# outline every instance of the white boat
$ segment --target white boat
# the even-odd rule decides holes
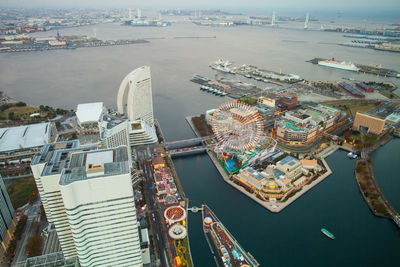
[[[333,58],[330,60],[328,60],[318,61],[318,65],[334,68],[345,70],[354,71],[358,72],[359,70],[359,68],[354,64],[350,62],[341,61],[337,61]]]

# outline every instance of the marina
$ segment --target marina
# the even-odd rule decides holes
[[[288,83],[295,83],[305,80],[298,75],[294,74],[284,74],[281,69],[279,73],[259,68],[259,67],[247,64],[239,66],[234,65],[234,63],[226,60],[220,59],[209,65],[214,70],[220,71],[224,73],[236,74],[241,75],[247,78],[252,79],[263,82],[268,83],[272,81],[276,81]]]
[[[202,205],[202,213],[203,229],[205,237],[210,247],[210,249],[218,266],[230,266],[234,267],[245,266],[250,266],[254,267],[259,266],[259,264],[250,253],[245,251],[235,239],[232,234],[228,231],[222,223],[207,205]],[[216,250],[215,252],[212,247]],[[211,244],[212,241],[213,247]]]

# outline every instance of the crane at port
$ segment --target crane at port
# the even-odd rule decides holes
[[[304,28],[306,31],[308,28],[309,20],[310,14],[309,16],[309,12],[307,12],[305,21]]]
[[[274,27],[276,25],[275,22],[276,18],[275,11],[273,11],[272,16],[271,22],[271,26]]]

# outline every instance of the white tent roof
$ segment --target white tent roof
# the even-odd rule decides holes
[[[34,147],[41,146],[50,142],[51,134],[50,123],[40,123],[38,124],[33,124],[29,125],[6,128],[0,128],[0,152],[10,151],[15,150]]]
[[[89,103],[79,104],[77,107],[76,115],[80,123],[91,122],[96,121],[100,121],[103,112],[103,108],[104,106],[103,102],[96,102],[94,103]]]

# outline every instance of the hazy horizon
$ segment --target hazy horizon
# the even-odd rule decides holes
[[[400,5],[398,0],[364,1],[366,0],[338,0],[334,1],[306,0],[283,0],[279,1],[271,0],[256,0],[238,1],[216,0],[191,1],[179,0],[170,0],[166,3],[165,1],[157,0],[137,1],[139,0],[113,0],[112,2],[105,0],[56,0],[3,0],[0,4],[1,7],[25,7],[29,8],[36,7],[55,7],[59,8],[63,7],[68,8],[74,7],[79,8],[119,8],[130,7],[153,8],[217,8],[226,10],[233,9],[249,9],[258,8],[269,9],[273,8],[284,9],[295,9],[300,8],[313,10],[317,9],[354,10],[354,9],[361,10],[380,10],[387,9],[398,13],[400,18]]]

